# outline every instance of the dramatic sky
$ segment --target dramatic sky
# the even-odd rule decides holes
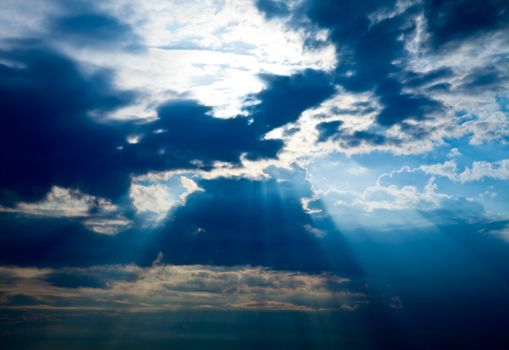
[[[101,0],[0,0],[0,338],[3,349],[454,349],[508,349],[509,273],[509,0]]]

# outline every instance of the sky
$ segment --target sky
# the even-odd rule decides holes
[[[509,2],[505,0],[107,0],[94,2],[81,0],[0,1],[0,338],[4,349],[287,349],[508,349],[509,303]]]

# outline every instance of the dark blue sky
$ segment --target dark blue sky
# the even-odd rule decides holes
[[[32,2],[3,0],[0,9],[0,339],[7,349],[152,348],[199,349],[203,348],[392,349],[507,349],[509,298],[509,2],[502,0],[315,1],[311,0],[177,1],[108,0],[100,2],[52,0]]]

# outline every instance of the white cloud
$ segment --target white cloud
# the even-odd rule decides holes
[[[149,184],[144,183],[143,177],[135,178],[131,184],[129,194],[133,204],[138,213],[148,213],[153,215],[153,219],[158,222],[167,217],[168,213],[174,208],[178,206],[185,205],[188,197],[195,192],[202,192],[204,191],[198,184],[188,177],[184,176],[184,171],[174,171],[165,178],[156,179],[152,178]],[[180,174],[178,183],[170,181]]]
[[[473,181],[478,181],[484,178],[490,178],[502,180],[509,180],[509,159],[505,159],[498,161],[494,162],[478,161],[474,161],[471,168],[466,168],[459,176],[460,181],[464,182]]]
[[[170,209],[177,205],[178,200],[174,194],[170,192],[167,186],[157,184],[155,185],[143,185],[133,182],[130,187],[129,195],[136,210],[141,213],[148,212],[156,214],[156,215],[159,220],[164,218]]]
[[[320,209],[313,209],[309,207],[311,203],[318,201],[321,198],[316,194],[315,193],[312,197],[306,198],[302,198],[301,200],[301,204],[304,211],[309,214],[317,214],[322,212],[322,210]]]
[[[106,199],[81,193],[79,190],[65,188],[54,186],[48,193],[45,198],[37,202],[19,202],[13,207],[6,207],[0,206],[0,212],[5,212],[18,213],[26,215],[59,218],[80,218],[85,227],[97,233],[110,235],[115,234],[130,227],[130,221],[122,216],[118,207]]]
[[[402,63],[405,69],[420,73],[425,73],[444,68],[449,69],[453,75],[432,82],[417,91],[443,103],[447,109],[445,118],[455,122],[454,127],[444,133],[453,137],[466,136],[470,138],[470,143],[475,145],[494,140],[504,143],[504,139],[509,135],[509,118],[506,112],[500,110],[497,100],[497,96],[509,96],[509,79],[499,79],[495,86],[470,87],[464,88],[465,80],[469,75],[486,68],[493,68],[498,69],[506,65],[506,61],[499,61],[506,55],[509,42],[507,31],[500,31],[478,36],[449,47],[445,50],[433,52],[426,49],[426,41],[429,35],[425,31],[425,20],[422,14],[415,17],[417,25],[415,35],[408,37],[407,45],[408,55]],[[436,91],[430,92],[425,90],[431,83],[449,83],[450,90],[440,92]],[[466,113],[463,117],[459,117],[455,112],[462,112]]]
[[[395,185],[384,186],[380,184],[373,186],[367,187],[358,197],[354,199],[352,204],[364,208],[368,213],[378,209],[391,210],[407,210],[411,209],[428,210],[439,208],[443,201],[452,197],[449,195],[437,192],[437,186],[435,183],[435,178],[431,177],[421,191],[415,186],[404,186],[400,187]]]
[[[479,145],[487,141],[491,141],[495,140],[504,143],[503,139],[509,135],[509,118],[506,113],[504,113],[498,110],[499,106],[494,103],[490,107],[484,106],[471,109],[477,116],[461,125],[467,133],[471,135],[470,143],[474,145]]]
[[[427,174],[445,177],[453,181],[458,181],[457,164],[455,160],[449,160],[442,163],[427,165],[422,165],[418,168]]]
[[[204,190],[197,185],[194,181],[184,176],[181,176],[180,179],[181,185],[184,187],[185,191],[180,195],[180,199],[181,203],[185,205],[188,196],[195,192],[203,192]]]
[[[211,180],[221,178],[245,178],[255,180],[265,179],[271,177],[266,171],[269,167],[274,167],[288,170],[292,170],[292,163],[296,160],[290,157],[286,158],[284,155],[278,159],[264,159],[252,161],[241,155],[240,165],[226,162],[214,162],[210,170],[194,169],[179,169],[166,171],[150,172],[146,174],[137,176],[133,178],[133,182],[155,182],[155,183],[167,181],[179,175],[207,180]],[[200,167],[199,161],[194,163]]]
[[[29,215],[55,217],[86,217],[92,209],[97,209],[101,211],[114,211],[118,209],[110,201],[81,193],[79,190],[75,190],[54,186],[43,200],[31,203],[25,202],[20,202],[13,208],[0,207],[0,211],[9,212],[16,212]]]
[[[451,158],[453,158],[458,157],[462,155],[458,148],[452,148],[449,152],[447,156]]]
[[[111,218],[93,217],[82,222],[90,230],[100,234],[109,235],[114,235],[118,233],[131,227],[131,221],[121,216]]]
[[[450,160],[443,163],[439,163],[430,165],[423,165],[418,168],[428,174],[446,177],[450,180],[463,183],[475,181],[479,181],[485,178],[489,178],[501,180],[509,180],[509,159],[504,159],[502,160],[493,162],[479,161],[474,161],[471,167],[467,167],[460,173],[455,160]]]
[[[388,128],[379,126],[376,122],[376,117],[382,108],[376,101],[376,97],[369,93],[355,94],[339,89],[337,94],[315,107],[304,111],[296,122],[268,133],[268,138],[279,138],[284,140],[285,145],[278,158],[290,163],[299,159],[319,157],[334,153],[342,153],[348,155],[366,154],[376,151],[386,152],[398,155],[408,155],[421,154],[429,151],[438,146],[445,144],[445,137],[459,137],[463,134],[458,128],[457,120],[447,114],[443,115],[439,114],[425,120],[417,121],[407,120],[406,129],[397,124]],[[319,142],[319,133],[316,128],[320,123],[336,121],[341,122],[338,134],[323,142]],[[426,133],[426,137],[417,137],[407,130],[420,130]],[[373,135],[373,139],[377,138],[383,142],[374,142],[368,138],[362,139],[358,133]],[[285,130],[292,130],[292,133],[285,133]]]

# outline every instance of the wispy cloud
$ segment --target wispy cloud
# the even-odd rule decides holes
[[[362,291],[355,289],[348,279],[331,274],[310,274],[295,272],[271,270],[266,268],[245,266],[229,267],[194,265],[162,265],[163,256],[150,267],[141,267],[133,265],[108,265],[85,268],[71,268],[45,269],[14,267],[0,267],[0,278],[10,282],[0,286],[1,297],[0,308],[6,309],[33,310],[79,310],[111,311],[132,313],[141,312],[156,312],[185,309],[252,310],[285,310],[312,311],[353,310],[359,305],[369,302],[366,296]],[[31,302],[19,302],[18,295]]]

